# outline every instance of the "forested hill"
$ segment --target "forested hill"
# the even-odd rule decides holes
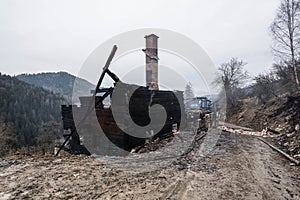
[[[38,86],[56,93],[62,94],[64,97],[70,101],[72,97],[73,87],[73,86],[75,79],[78,86],[74,98],[78,99],[79,96],[83,96],[90,95],[90,91],[95,88],[95,86],[89,82],[83,79],[79,78],[76,77],[66,72],[58,72],[54,73],[46,72],[48,73],[28,74],[23,74],[16,76],[18,79],[33,85]]]
[[[59,95],[39,87],[28,84],[16,78],[5,75],[0,75],[0,141],[1,151],[5,151],[5,149],[13,149],[26,146],[36,145],[39,139],[47,135],[51,134],[58,135],[60,131],[61,123],[60,107],[65,101],[63,97]],[[52,139],[56,137],[52,135]]]

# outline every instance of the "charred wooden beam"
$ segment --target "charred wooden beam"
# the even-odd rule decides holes
[[[118,46],[114,45],[109,56],[105,65],[103,68],[103,71],[100,77],[96,86],[96,87],[94,95],[94,97],[97,91],[100,87],[100,85],[101,85],[104,78],[105,74],[107,71],[114,56],[117,50],[117,47]]]

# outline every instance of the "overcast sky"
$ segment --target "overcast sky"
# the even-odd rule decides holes
[[[85,60],[93,50],[103,42],[115,35],[128,31],[141,28],[159,28],[172,30],[185,35],[199,44],[210,57],[216,66],[227,61],[232,57],[239,57],[249,64],[245,67],[253,76],[266,70],[272,66],[273,58],[270,47],[271,41],[269,27],[275,15],[280,0],[214,0],[210,1],[204,0],[117,0],[104,1],[98,0],[93,1],[75,0],[0,0],[0,72],[12,75],[23,73],[34,73],[46,71],[66,71],[76,75]]]

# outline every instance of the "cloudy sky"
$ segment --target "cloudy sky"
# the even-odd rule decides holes
[[[272,42],[270,37],[269,26],[275,15],[280,0],[214,0],[210,1],[204,0],[113,0],[109,1],[93,0],[86,1],[82,0],[0,0],[0,72],[12,75],[23,73],[35,73],[45,71],[66,71],[76,75],[86,59],[97,46],[114,36],[124,32],[142,28],[157,28],[166,29],[178,32],[190,38],[199,44],[210,57],[216,66],[227,61],[232,57],[238,57],[249,63],[245,68],[253,75],[267,70],[271,66],[273,59],[270,47]]]

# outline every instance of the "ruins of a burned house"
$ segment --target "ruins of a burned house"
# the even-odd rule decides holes
[[[140,86],[121,82],[119,78],[112,72],[108,68],[109,65],[117,49],[115,45],[112,51],[100,77],[99,81],[94,92],[94,95],[86,97],[80,97],[81,107],[62,105],[62,113],[64,129],[72,132],[66,138],[64,146],[70,138],[70,151],[73,153],[82,153],[83,148],[79,138],[83,137],[83,143],[87,148],[89,152],[101,155],[123,155],[127,153],[132,149],[145,143],[147,137],[137,137],[129,134],[133,128],[131,123],[127,123],[131,120],[138,126],[145,126],[150,123],[149,108],[156,104],[163,106],[167,114],[165,123],[160,131],[155,135],[150,135],[147,139],[163,139],[173,135],[172,128],[177,127],[178,129],[184,116],[183,101],[183,91],[167,91],[159,90],[158,83],[158,53],[157,44],[158,36],[153,34],[145,36],[147,49],[143,49],[146,59],[146,86]],[[115,88],[100,88],[102,82],[105,75],[109,76],[113,79]],[[111,105],[108,107],[103,104],[103,100],[112,94],[116,87],[121,95],[116,98],[111,98]],[[157,117],[161,114],[161,110],[152,109],[151,112],[153,118]],[[128,91],[134,91],[129,101],[126,97],[129,95]],[[116,116],[123,121],[117,125],[115,118]],[[153,130],[147,130],[147,133],[151,132]],[[74,123],[75,120],[79,123]]]

